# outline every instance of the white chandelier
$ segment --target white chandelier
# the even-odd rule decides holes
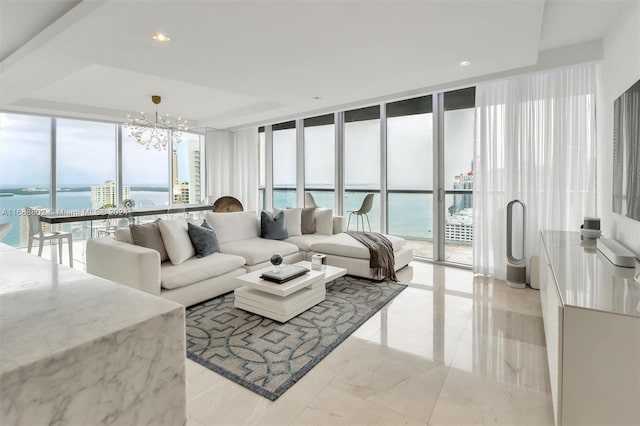
[[[129,137],[136,139],[138,143],[145,146],[147,150],[152,146],[159,151],[166,149],[169,144],[171,137],[177,143],[181,142],[182,132],[189,130],[186,126],[187,122],[179,117],[172,122],[168,114],[161,116],[158,113],[158,105],[161,101],[161,97],[157,95],[153,95],[151,99],[156,106],[155,121],[149,121],[145,116],[143,111],[140,117],[132,117],[129,113],[127,116],[127,121],[123,126],[130,131]]]

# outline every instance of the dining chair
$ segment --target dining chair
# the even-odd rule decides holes
[[[350,211],[347,228],[347,230],[349,229],[351,217],[352,215],[356,215],[356,232],[358,229],[358,225],[359,217],[362,222],[362,230],[364,233],[364,219],[366,217],[369,228],[369,232],[371,232],[371,228],[369,219],[367,214],[372,210],[373,204],[374,194],[370,193],[372,194],[367,194],[363,200],[361,207],[358,210]]]
[[[0,223],[0,240],[1,240],[8,234],[11,229],[12,225],[11,223]]]
[[[45,240],[46,241],[58,240],[58,251],[59,263],[62,263],[62,244],[64,239],[67,239],[69,250],[69,265],[73,268],[73,253],[72,234],[69,232],[52,232],[44,233],[42,227],[42,223],[38,214],[38,210],[26,208],[26,214],[28,218],[29,229],[28,244],[28,251],[30,254],[34,240],[38,240],[38,256],[41,257]]]
[[[308,192],[305,192],[305,199],[304,203],[305,207],[310,208],[317,208],[318,206],[312,194]]]

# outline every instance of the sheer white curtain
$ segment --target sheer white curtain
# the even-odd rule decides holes
[[[258,209],[258,174],[259,170],[258,159],[259,145],[257,127],[234,132],[215,130],[209,130],[206,134],[206,143],[208,196],[211,202],[222,196],[232,196],[238,199],[243,205],[245,211],[254,211]]]
[[[517,198],[526,204],[525,249],[524,255],[528,266],[530,257],[538,252],[539,231],[543,229],[566,230],[578,230],[584,216],[596,215],[596,137],[595,118],[597,65],[583,65],[576,67],[478,85],[476,89],[476,136],[474,151],[473,264],[474,272],[506,279],[506,203]]]

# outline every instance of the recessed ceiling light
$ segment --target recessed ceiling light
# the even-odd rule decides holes
[[[462,60],[464,61],[459,62],[459,66],[464,67],[471,65],[471,62],[466,60]]]
[[[152,38],[157,41],[162,42],[166,42],[170,41],[170,39],[167,35],[160,33],[155,33]]]

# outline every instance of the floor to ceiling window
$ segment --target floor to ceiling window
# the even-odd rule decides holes
[[[176,204],[198,204],[202,200],[201,181],[201,162],[202,142],[203,136],[197,134],[186,132],[182,132],[181,142],[173,142],[172,160],[171,167],[172,172],[171,179],[173,194],[172,202]]]
[[[273,207],[277,208],[296,207],[297,203],[296,194],[297,171],[296,146],[296,130],[295,121],[277,124],[272,126],[273,131],[272,135],[273,141]]]
[[[335,132],[334,113],[316,117],[304,119],[304,159],[305,191],[311,194],[317,206],[325,208],[334,208],[335,200]]]
[[[413,249],[415,256],[469,265],[472,261],[473,152],[475,117],[475,87],[427,95],[388,103],[273,125],[273,205],[280,208],[299,206],[296,189],[312,194],[317,205],[324,207],[336,206],[339,212],[349,218],[351,212],[361,209],[366,195],[373,195],[373,205],[366,218],[351,215],[350,228],[380,231],[404,237]],[[298,156],[295,149],[303,146],[304,156]],[[304,167],[304,177],[296,173],[298,167]],[[261,159],[266,158],[261,142]],[[265,139],[263,130],[259,130],[261,141]],[[260,186],[269,184],[261,177]],[[296,129],[296,123],[302,123],[303,129]]]
[[[103,208],[118,207],[123,199],[134,199],[136,207],[144,207],[168,205],[170,201],[177,203],[199,203],[203,195],[202,156],[204,143],[203,136],[192,132],[182,132],[182,142],[169,144],[167,148],[160,150],[140,144],[120,124],[17,114],[0,113],[0,223],[12,223],[11,231],[2,241],[13,246],[25,247],[28,240],[28,220],[23,209],[30,207],[46,210],[54,209],[59,213],[80,215]],[[114,226],[127,226],[127,219],[115,221],[72,222],[52,227],[43,223],[43,230],[72,231],[74,242],[102,234],[95,231],[109,231]],[[169,200],[170,188],[175,196]],[[121,174],[122,182],[117,178]]]
[[[433,131],[432,96],[424,96],[386,104],[387,128],[387,161],[388,233],[405,237],[414,250],[414,256],[433,258],[432,242],[433,238]]]
[[[381,204],[380,195],[381,160],[380,155],[380,106],[369,107],[348,111],[344,113],[344,202],[345,215],[360,208],[367,194],[374,194],[373,208],[368,214],[368,218],[353,216],[350,225],[350,229],[356,229],[356,219],[364,219],[365,230],[369,230],[369,222],[372,231],[380,231],[380,208]]]
[[[57,209],[73,210],[84,209],[96,209],[108,207],[116,207],[117,201],[115,192],[116,170],[116,125],[112,124],[79,120],[57,119],[56,126],[56,159],[57,185],[60,189],[57,193]]]
[[[116,207],[118,203],[117,198],[116,173],[116,153],[117,129],[115,124],[95,122],[80,120],[56,119],[56,184],[59,189],[56,192],[56,210],[73,211]],[[71,222],[63,225],[63,231],[72,232],[74,238],[86,238],[93,232],[87,227],[95,225],[88,222]],[[97,222],[96,227],[103,226]]]
[[[28,233],[28,219],[23,210],[27,207],[49,209],[51,205],[51,131],[52,119],[47,117],[11,114],[1,113],[0,121],[0,223],[11,223],[12,227],[2,242],[9,245],[23,247],[27,245]]]
[[[148,149],[123,131],[122,152],[123,199],[130,198],[134,200],[136,207],[160,206],[169,204],[169,148],[158,150],[152,147]],[[129,193],[130,197],[125,196]]]
[[[473,232],[472,214],[473,200],[473,151],[475,120],[475,87],[444,93],[444,178],[445,200],[445,260],[457,263],[472,264],[472,251],[471,247]]]

